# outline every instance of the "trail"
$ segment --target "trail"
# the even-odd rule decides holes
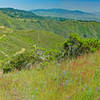
[[[6,53],[0,50],[0,54],[1,52],[4,56],[9,57]]]
[[[1,40],[3,38],[6,37],[5,33],[4,35],[0,37]]]
[[[14,54],[14,56],[21,54],[24,52],[25,52],[25,50],[27,49],[23,48],[22,49]]]
[[[0,54],[1,53],[7,57],[9,57],[4,51],[0,50]],[[6,37],[5,33],[4,35],[0,37],[0,39],[1,39],[5,37]]]

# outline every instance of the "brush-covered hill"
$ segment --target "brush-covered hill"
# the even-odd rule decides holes
[[[46,19],[59,20],[64,18],[57,17],[53,17],[51,16],[47,17],[43,17],[39,15],[37,15],[34,13],[30,11],[17,9],[11,8],[0,8],[0,11],[10,17],[18,19],[40,19],[38,20]]]
[[[70,20],[64,21],[48,20],[44,20],[28,19],[17,19],[6,17],[8,18],[4,17],[6,18],[3,17],[4,21],[3,21],[1,17],[0,24],[1,26],[5,26],[11,29],[16,30],[43,30],[55,33],[66,38],[71,33],[77,33],[81,35],[81,36],[88,37],[95,37],[100,38],[100,23],[98,22],[90,22],[78,21]]]
[[[46,20],[40,20],[42,21],[34,20],[36,21],[32,20],[27,20],[29,21],[21,21],[17,22],[20,23],[19,26],[15,24],[14,27],[16,29],[33,30],[31,29],[40,30],[44,30],[55,33],[58,35],[65,37],[65,38],[68,37],[69,34],[72,33],[76,33],[84,37],[92,37],[99,38],[100,40],[100,33],[99,35],[100,31],[100,23],[96,22],[92,22],[76,21],[71,20],[67,21],[62,21]]]
[[[66,38],[71,33],[76,33],[84,37],[92,37],[99,38],[100,40],[100,24],[99,22],[91,21],[83,21],[67,20],[55,20],[42,18],[38,16],[31,12],[20,10],[15,9],[11,8],[1,8],[0,17],[0,26],[3,26],[9,28],[13,30],[43,30],[55,33]],[[27,14],[27,18],[26,16]],[[33,18],[32,16],[33,14]]]
[[[18,72],[13,72],[6,74],[2,75],[2,71],[0,74],[0,100],[12,100],[10,99],[17,100],[19,99],[24,100],[52,100],[50,99],[55,100],[99,100],[100,98],[100,51],[97,51],[96,53],[83,56],[84,57],[78,57],[77,59],[63,62],[60,64],[51,64],[43,69],[42,69],[38,66],[32,66],[34,67],[30,69],[32,70],[23,70]]]
[[[61,49],[61,47],[65,40],[66,39],[62,37],[50,32],[45,31],[41,31],[33,30],[31,31],[14,31],[7,33],[0,33],[0,60],[3,60],[10,57],[15,55],[17,53],[23,51],[29,51],[31,50],[33,45],[35,44],[39,46],[39,47],[51,49]],[[38,37],[40,38],[38,42]],[[39,33],[39,37],[38,35]]]

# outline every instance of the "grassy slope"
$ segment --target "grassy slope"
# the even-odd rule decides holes
[[[2,58],[2,60],[8,57],[12,56],[23,49],[23,48],[27,50],[28,51],[30,50],[33,44],[36,44],[41,47],[46,48],[57,49],[61,48],[61,44],[60,46],[61,43],[62,45],[65,40],[64,38],[57,35],[53,33],[41,30],[42,31],[37,31],[33,30],[34,31],[13,31],[9,33],[3,34],[5,33],[1,33],[0,36],[0,61]],[[40,33],[40,42],[38,42],[38,32]]]
[[[17,53],[15,52],[19,52],[23,50],[24,50],[24,49],[29,51],[30,49],[33,44],[37,44],[41,47],[54,49],[58,49],[60,48],[60,44],[64,44],[62,43],[66,40],[64,38],[55,34],[51,32],[45,31],[40,29],[40,31],[39,31],[35,31],[34,29],[38,30],[37,29],[39,26],[38,22],[34,20],[33,19],[31,23],[31,19],[25,19],[25,22],[24,19],[15,19],[10,17],[6,15],[1,12],[0,13],[0,41],[0,60],[3,60],[14,55],[15,54]],[[38,32],[40,33],[40,41],[38,44]],[[21,30],[19,31],[15,31],[15,29]],[[27,29],[23,31],[21,29]],[[33,31],[28,31],[31,30]]]
[[[73,33],[77,33],[81,35],[81,36],[90,37],[98,37],[100,40],[100,33],[99,35],[100,31],[100,23],[96,22],[88,22],[72,21],[62,21],[46,20],[40,20],[42,21],[35,20],[31,20],[29,19],[28,21],[28,19],[24,21],[22,20],[17,20],[16,24],[15,22],[14,25],[10,26],[14,29],[20,29],[29,30],[36,29],[34,30],[41,29],[52,32],[65,37],[68,37],[68,34]]]
[[[71,61],[67,61],[62,63],[58,65],[52,64],[46,67],[44,70],[34,66],[34,68],[29,71],[14,72],[8,74],[2,75],[1,73],[0,86],[0,100],[12,100],[10,99],[17,100],[19,99],[24,100],[66,100],[99,100],[100,98],[100,51],[97,51],[96,53],[83,56],[84,57],[79,57],[75,60]],[[90,57],[91,55],[91,59]]]
[[[100,40],[100,23],[98,22],[91,22],[75,21],[70,20],[66,21],[61,21],[51,20],[47,20],[43,19],[41,20],[34,18],[14,18],[10,17],[5,14],[4,15],[1,11],[0,13],[0,26],[5,26],[10,28],[14,30],[38,30],[40,29],[55,33],[62,36],[66,37],[69,35],[67,34],[73,33],[77,33],[81,35],[81,36],[90,37],[98,37]]]
[[[1,22],[0,24],[3,26],[5,26],[11,28],[15,30],[35,30],[33,29],[38,30],[40,29],[55,33],[62,36],[66,37],[69,35],[67,34],[73,33],[77,33],[81,35],[81,36],[90,37],[98,37],[100,40],[100,23],[96,22],[88,22],[74,21],[68,20],[70,21],[63,21],[47,20],[39,20],[41,21],[34,19],[15,19],[13,18],[9,19],[9,17],[7,21],[4,22],[6,23]]]

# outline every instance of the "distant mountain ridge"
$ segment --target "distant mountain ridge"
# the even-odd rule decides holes
[[[30,10],[34,12],[46,11],[44,12],[49,12],[62,13],[62,14],[66,13],[70,13],[83,14],[92,14],[90,13],[85,12],[78,10],[69,10],[63,9],[57,8],[59,9],[55,8],[51,8],[53,9],[42,9]]]
[[[59,9],[56,8],[52,9],[40,9],[32,10],[26,11],[28,10],[23,10],[11,8],[0,8],[0,12],[1,12],[9,17],[14,18],[29,19],[52,19],[56,20],[63,19],[67,19],[72,20],[72,19],[76,20],[91,21],[95,21],[100,22],[100,16],[99,14],[95,12],[96,13],[90,13],[78,10],[73,10]]]
[[[60,17],[68,19],[82,20],[83,20],[92,21],[90,20],[94,21],[92,20],[97,21],[99,21],[100,23],[100,16],[99,16],[94,13],[90,13],[78,10],[72,10],[60,9],[54,8],[52,9],[40,9],[32,10],[30,11],[36,14],[36,15],[43,16],[49,16],[56,17]]]
[[[94,14],[99,15],[100,15],[100,12],[93,12]]]
[[[33,13],[28,11],[22,10],[11,8],[0,8],[0,11],[10,17],[17,18],[38,18],[40,16],[37,16],[37,15]]]

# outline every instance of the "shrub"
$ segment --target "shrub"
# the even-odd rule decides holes
[[[44,67],[45,66],[50,62],[53,61],[57,61],[55,60],[59,59],[59,57],[61,53],[57,50],[50,50],[42,48],[40,48],[35,45],[32,47],[32,48],[31,52],[26,52],[26,51],[23,53],[15,56],[10,59],[7,60],[3,67],[4,72],[8,72],[16,69],[18,70],[22,70],[21,69],[29,67],[34,64],[38,64],[37,63]]]
[[[65,55],[67,55],[69,57],[74,57],[79,56],[83,54],[91,52],[95,52],[96,50],[100,48],[100,41],[96,39],[90,38],[92,39],[88,38],[83,38],[76,34],[72,34],[69,36],[69,40],[68,38],[67,40],[64,44],[64,48],[66,51]]]
[[[25,68],[25,66],[29,61],[28,53],[26,52],[23,53],[18,55],[17,55],[11,58],[6,61],[3,67],[4,72],[8,72],[14,70],[14,69],[21,70],[24,66]]]

